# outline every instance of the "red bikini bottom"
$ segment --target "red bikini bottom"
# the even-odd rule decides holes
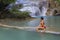
[[[46,29],[46,25],[44,28],[38,28],[38,30],[42,30]]]

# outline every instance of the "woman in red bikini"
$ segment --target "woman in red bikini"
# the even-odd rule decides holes
[[[45,30],[46,29],[44,21],[44,19],[45,18],[41,17],[40,25],[38,26],[37,31],[41,30]]]

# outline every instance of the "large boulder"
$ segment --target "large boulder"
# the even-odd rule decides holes
[[[46,15],[51,16],[49,15],[55,16],[56,15],[60,15],[60,6],[59,2],[58,2],[55,0],[47,0],[48,2],[48,9]]]

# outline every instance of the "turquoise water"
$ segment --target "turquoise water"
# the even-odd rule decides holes
[[[7,28],[0,27],[0,40],[60,40],[60,35],[58,34],[54,34],[46,33],[42,33],[31,31],[21,30],[17,29]],[[41,18],[38,18],[30,20],[19,21],[13,20],[15,21],[9,20],[8,21],[6,20],[1,21],[0,19],[0,23],[11,25],[15,26],[19,26],[22,27],[20,26],[25,27],[35,27],[39,25],[40,19]],[[45,17],[45,22],[46,26],[47,26],[51,29],[49,30],[56,31],[60,32],[60,16],[52,16],[54,17],[48,16],[50,17]]]
[[[40,18],[37,17],[37,18],[30,20],[21,20],[23,21],[17,20],[8,20],[10,19],[3,20],[1,21],[0,19],[0,23],[8,25],[13,26],[26,27],[34,27],[38,26],[40,22]],[[45,25],[51,29],[48,30],[56,31],[60,32],[60,16],[47,16],[49,17],[44,17]]]
[[[49,16],[51,17],[47,17],[47,21],[46,22],[48,23],[46,23],[49,28],[54,28],[50,30],[59,31],[60,33],[60,16]]]
[[[0,40],[60,40],[60,35],[52,34],[47,34],[43,33],[33,32],[29,31],[31,32],[22,30],[15,29],[5,28],[1,28],[0,26]]]

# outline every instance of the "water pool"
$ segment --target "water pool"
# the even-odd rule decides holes
[[[0,40],[60,40],[60,34],[54,34],[46,33],[42,33],[31,31],[22,30],[9,28],[4,28],[0,26]],[[27,27],[25,26],[30,27],[28,26],[33,27],[38,26],[40,21],[40,18],[38,18],[36,19],[23,21],[14,21],[10,20],[6,21],[8,20],[3,20],[3,23],[1,20],[0,23],[10,25],[18,26]],[[46,17],[46,21],[45,19],[46,25],[51,29],[49,30],[56,31],[60,32],[60,16],[54,16],[56,17],[52,16],[54,17]]]
[[[0,26],[0,40],[60,40],[60,35],[56,34],[52,34],[42,33],[29,31],[20,30],[16,29],[6,28],[1,28]]]

